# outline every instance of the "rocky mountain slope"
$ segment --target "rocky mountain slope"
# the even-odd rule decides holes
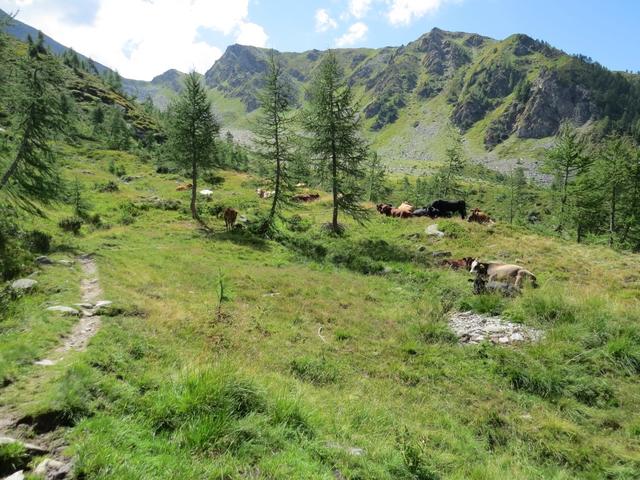
[[[515,159],[521,159],[532,168],[563,121],[569,121],[601,135],[609,131],[632,131],[640,129],[640,76],[610,71],[585,57],[568,55],[544,42],[517,33],[501,41],[471,33],[448,32],[436,28],[404,46],[378,49],[336,49],[350,83],[359,96],[367,131],[374,146],[390,165],[401,171],[428,170],[428,162],[440,160],[447,143],[447,125],[450,121],[464,132],[468,156],[476,161],[501,170],[509,169]],[[225,127],[239,133],[248,130],[252,116],[259,106],[257,97],[267,65],[269,50],[232,44],[205,74],[204,78]],[[150,99],[162,110],[179,90],[183,72],[169,70],[149,82],[123,79],[123,92],[141,100]],[[304,92],[323,55],[322,51],[312,50],[299,53],[275,52],[285,65],[298,93],[299,103],[304,102]],[[11,33],[24,36],[26,26],[17,22]],[[53,42],[51,49],[65,48]]]

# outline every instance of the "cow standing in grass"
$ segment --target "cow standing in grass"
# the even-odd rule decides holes
[[[235,224],[237,217],[238,213],[235,209],[231,208],[226,208],[223,214],[223,216],[225,223],[225,229],[230,232],[233,228]]]

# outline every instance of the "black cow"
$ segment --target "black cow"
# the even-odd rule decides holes
[[[448,218],[452,216],[456,213],[460,214],[462,219],[466,219],[466,204],[464,200],[457,201],[435,200],[428,208],[428,216],[432,218],[442,217],[446,217]]]
[[[424,207],[418,209],[413,212],[413,216],[416,217],[422,217],[429,216],[429,212],[428,207]]]

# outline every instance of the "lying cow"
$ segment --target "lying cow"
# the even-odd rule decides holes
[[[415,209],[412,205],[406,202],[404,202],[399,206],[398,205],[397,210],[403,211],[409,213],[413,213]]]
[[[189,183],[190,184],[185,184],[179,185],[176,189],[176,191],[184,191],[191,190],[193,187],[193,185]]]
[[[458,201],[436,200],[427,208],[427,215],[432,219],[440,217],[444,217],[449,218],[456,213],[460,214],[462,219],[466,219],[466,202],[463,200]]]
[[[317,200],[321,197],[320,196],[319,194],[297,194],[292,197],[293,201],[300,202],[312,202]]]
[[[494,282],[505,281],[513,284],[516,288],[520,288],[524,280],[528,278],[531,282],[533,287],[537,289],[537,280],[534,274],[520,266],[512,264],[507,264],[495,262],[480,262],[476,259],[474,259],[471,266],[470,273],[476,273],[478,277],[485,277],[490,282]]]
[[[407,209],[392,208],[389,214],[393,217],[400,218],[410,218],[414,215],[411,212],[406,210]]]
[[[393,209],[392,205],[382,203],[376,205],[376,208],[379,213],[387,216],[391,216],[391,210]]]
[[[481,224],[490,224],[495,223],[488,214],[484,213],[478,208],[474,208],[471,213],[468,219],[469,222],[475,222]]]
[[[464,257],[464,258],[457,260],[446,259],[441,262],[441,266],[445,266],[454,270],[466,269],[470,269],[474,260],[472,257]]]

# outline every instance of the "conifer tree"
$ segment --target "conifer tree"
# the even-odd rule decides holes
[[[292,189],[288,170],[290,161],[292,157],[292,119],[291,112],[294,100],[292,84],[287,77],[281,62],[272,50],[269,58],[268,69],[265,78],[265,86],[259,97],[261,105],[259,119],[255,127],[256,141],[261,157],[272,166],[271,184],[274,193],[270,210],[260,227],[260,232],[265,235],[274,229],[275,221],[282,209],[288,202]]]
[[[435,178],[436,188],[440,195],[446,198],[453,194],[462,194],[459,183],[459,179],[466,165],[466,160],[462,136],[456,127],[449,125],[448,137],[449,141],[445,154],[445,161],[444,166],[440,169]]]
[[[367,176],[366,180],[367,196],[368,201],[375,202],[384,199],[389,194],[391,189],[387,184],[386,173],[386,169],[379,158],[378,153],[374,152],[370,155],[367,167]]]
[[[309,150],[316,160],[322,177],[329,178],[333,202],[332,221],[328,226],[333,233],[343,232],[343,227],[337,222],[340,210],[361,222],[367,218],[367,211],[358,203],[364,193],[360,182],[365,176],[364,165],[369,154],[367,144],[360,135],[361,121],[351,88],[348,84],[334,52],[330,51],[326,54],[319,67],[309,90],[309,105],[303,113],[303,125],[309,136]]]
[[[565,122],[561,127],[556,137],[554,146],[548,150],[545,159],[543,166],[544,171],[555,177],[556,185],[560,192],[560,208],[559,219],[557,230],[561,231],[565,228],[566,216],[572,191],[571,186],[581,174],[585,172],[589,166],[591,160],[585,152],[586,146],[584,139],[580,138],[574,128],[569,124]]]
[[[0,163],[0,192],[4,192],[18,205],[27,210],[41,213],[36,203],[47,204],[60,199],[64,191],[54,152],[50,144],[52,137],[61,131],[64,125],[60,102],[61,94],[62,77],[58,60],[48,53],[44,45],[44,37],[40,32],[35,42],[29,37],[27,56],[17,64],[18,85],[12,91],[11,108],[16,114],[16,129],[11,133],[15,140],[11,146],[10,159],[6,164]]]
[[[197,188],[198,176],[200,169],[214,167],[216,155],[216,137],[218,136],[220,127],[212,111],[212,105],[197,73],[192,71],[185,78],[184,88],[181,94],[172,104],[169,111],[169,140],[171,144],[171,148],[179,164],[186,168],[190,169],[191,175],[192,190],[190,207],[193,219],[201,221],[197,211]]]

